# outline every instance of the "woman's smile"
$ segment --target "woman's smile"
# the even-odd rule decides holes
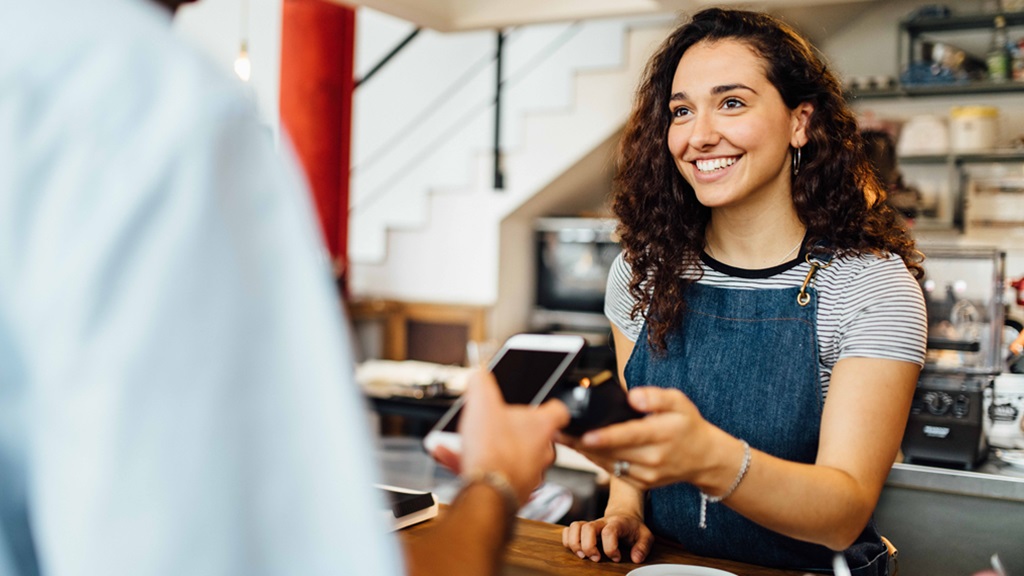
[[[742,170],[741,155],[728,156],[702,157],[690,162],[692,176],[685,176],[694,187],[701,186],[705,187],[721,182],[729,182],[731,175],[735,172]],[[708,196],[706,189],[704,194],[697,193],[703,204]]]
[[[699,159],[693,162],[698,171],[704,174],[707,174],[723,170],[735,164],[739,159],[739,157],[734,156],[732,157],[722,157],[710,159]]]

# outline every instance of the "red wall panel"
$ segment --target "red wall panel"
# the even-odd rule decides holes
[[[344,269],[347,250],[349,189],[350,183],[351,125],[354,61],[355,10],[351,8],[322,0],[284,0],[283,4],[280,88],[280,110],[282,123],[290,136],[307,175],[319,214],[323,233],[337,269]]]

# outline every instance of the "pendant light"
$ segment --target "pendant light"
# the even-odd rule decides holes
[[[248,22],[249,0],[241,0],[241,36],[239,53],[234,62],[234,71],[239,78],[244,82],[249,82],[251,75],[251,62],[248,50]]]

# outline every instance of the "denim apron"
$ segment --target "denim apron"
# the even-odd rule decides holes
[[[809,286],[810,274],[803,288],[755,290],[717,288],[694,283],[686,291],[687,308],[682,325],[667,335],[667,354],[653,353],[647,343],[646,322],[624,371],[629,387],[650,385],[679,389],[693,401],[706,420],[761,451],[794,462],[813,463],[816,458],[823,401],[820,384],[816,328],[817,293]],[[680,543],[693,553],[765,566],[816,572],[831,572],[834,553],[826,547],[793,539],[757,525],[722,504],[707,504],[705,529],[698,528],[701,494],[690,484],[678,483],[649,491],[646,506],[646,523],[657,534]],[[884,576],[887,572],[887,550],[871,520],[854,545],[843,552],[855,576]]]

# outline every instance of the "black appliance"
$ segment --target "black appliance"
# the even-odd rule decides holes
[[[991,397],[992,384],[1002,368],[1002,331],[1004,315],[1003,295],[1005,253],[993,248],[931,247],[923,246],[925,274],[922,283],[927,309],[929,330],[926,363],[919,380],[902,443],[902,450],[906,462],[972,469],[988,456],[987,436],[989,421],[984,411],[985,399]]]
[[[536,270],[536,306],[534,311],[535,325],[558,325],[566,327],[608,327],[603,314],[604,299],[608,274],[612,263],[621,251],[615,235],[616,220],[599,218],[564,218],[540,218],[535,222]]]
[[[903,441],[905,461],[916,463],[929,463],[971,469],[988,455],[987,420],[984,407],[986,394],[990,391],[994,376],[961,374],[923,374],[916,389]]]
[[[587,342],[572,376],[591,376],[605,370],[615,370],[615,356],[610,344],[610,327],[604,312],[605,291],[610,267],[621,251],[615,231],[618,220],[605,218],[561,217],[551,217],[535,220],[534,231],[536,274],[535,303],[530,322],[533,330],[576,334],[584,337]]]

